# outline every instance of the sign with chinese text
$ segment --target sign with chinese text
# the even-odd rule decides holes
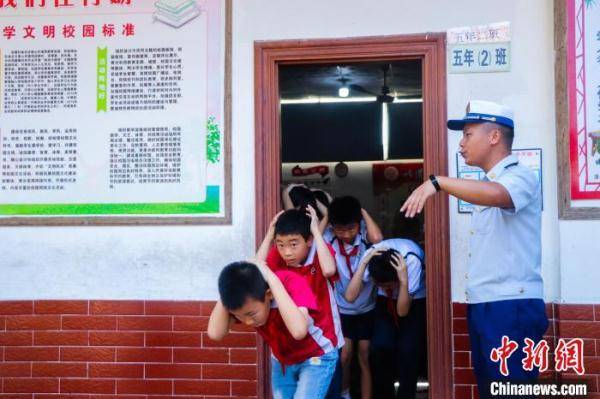
[[[500,72],[510,71],[511,50],[510,43],[511,39],[509,22],[502,22],[493,24],[470,27],[452,28],[447,33],[447,37],[448,49],[447,53],[448,59],[448,69],[449,73]]]
[[[530,168],[536,175],[541,184],[542,180],[542,151],[539,147],[532,149],[513,149],[512,153],[518,157],[520,163]],[[456,154],[457,170],[457,177],[459,178],[475,180],[482,180],[486,173],[481,169],[477,167],[467,165],[463,157],[458,153]],[[473,205],[460,199],[458,201],[458,213],[473,213]]]
[[[0,0],[0,149],[0,223],[52,219],[54,223],[79,224],[78,220],[110,222],[110,218],[119,218],[118,222],[163,223],[181,216],[188,223],[228,219],[228,177],[226,153],[227,73],[226,0]]]
[[[579,200],[600,199],[600,92],[598,88],[600,84],[600,31],[597,27],[600,23],[600,6],[597,2],[581,0],[569,0],[567,3],[568,11],[567,69],[569,107],[569,143],[571,198]]]

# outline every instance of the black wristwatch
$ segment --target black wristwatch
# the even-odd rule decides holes
[[[430,180],[435,188],[437,192],[441,191],[441,187],[435,175],[431,174],[429,177]]]

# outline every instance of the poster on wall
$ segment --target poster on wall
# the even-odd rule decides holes
[[[230,0],[7,0],[0,3],[0,224],[107,224],[230,223],[230,165],[229,152],[230,84]]]
[[[567,51],[568,106],[569,116],[569,143],[571,198],[575,200],[587,200],[600,199],[600,89],[600,57],[600,36],[597,28],[600,24],[600,5],[597,1],[583,0],[568,0],[567,5],[568,28]]]
[[[539,148],[532,148],[530,149],[513,149],[512,153],[518,158],[520,163],[530,168],[535,174],[541,185],[542,181],[542,150]],[[457,171],[457,177],[459,178],[475,180],[481,180],[484,178],[485,174],[484,170],[474,166],[470,166],[466,164],[464,159],[460,153],[456,153]],[[465,201],[458,199],[458,213],[473,213],[474,205]]]

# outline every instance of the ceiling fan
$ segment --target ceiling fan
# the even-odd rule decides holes
[[[380,93],[374,93],[357,84],[350,84],[349,87],[350,89],[374,96],[376,97],[376,101],[380,103],[392,103],[395,98],[389,94],[390,90],[387,84],[387,75],[390,69],[390,64],[385,64],[387,65],[382,66],[383,78],[383,85]]]

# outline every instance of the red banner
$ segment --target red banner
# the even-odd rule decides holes
[[[292,169],[292,175],[295,177],[306,176],[314,174],[319,174],[323,177],[329,174],[329,166],[325,165],[318,165],[313,167],[307,168],[302,168],[298,165]]]

